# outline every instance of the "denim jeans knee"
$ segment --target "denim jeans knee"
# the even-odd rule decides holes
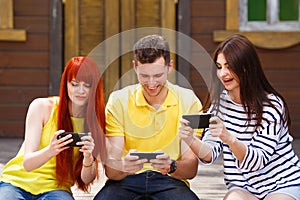
[[[2,182],[0,182],[0,200],[22,200],[33,199],[40,200],[49,199],[53,199],[60,200],[58,199],[65,200],[74,200],[73,196],[68,192],[64,190],[55,190],[43,193],[38,195],[34,195],[20,188],[14,186],[8,183]]]
[[[14,199],[21,200],[25,200],[29,198],[30,198],[30,193],[29,193],[25,191],[20,188],[14,186],[8,183],[2,182],[0,182],[0,200],[9,200]]]

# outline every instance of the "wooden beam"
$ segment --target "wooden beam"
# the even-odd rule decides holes
[[[119,65],[120,61],[119,62],[118,56],[120,53],[120,39],[117,35],[112,42],[108,43],[105,43],[105,65],[106,71],[105,69],[104,77],[105,99],[107,99],[109,95],[114,89],[118,89],[120,86],[115,84],[119,83],[118,82],[120,73]],[[119,33],[120,18],[119,13],[119,7],[120,5],[119,0],[105,0],[105,38],[107,39]]]
[[[228,37],[236,33],[238,33],[246,36],[255,46],[268,49],[280,49],[290,47],[300,43],[300,36],[299,32],[276,32],[260,31],[256,32],[252,31],[253,32],[243,32],[231,30],[217,30],[219,31],[214,31],[213,36],[215,42],[221,42],[225,40]]]
[[[64,5],[65,11],[65,26],[64,24],[65,35],[64,39],[65,45],[65,49],[64,54],[65,52],[64,60],[64,64],[66,64],[69,59],[75,56],[78,56],[79,52],[79,10],[78,12],[79,6],[79,0],[65,0],[65,7]]]
[[[186,86],[186,81],[190,82],[190,73],[191,63],[190,65],[189,61],[191,58],[191,44],[183,41],[179,39],[177,39],[178,47],[178,51],[185,55],[182,57],[178,56],[178,66],[177,68],[179,73],[177,76],[177,83],[182,86],[187,87],[189,86],[187,84]],[[191,32],[191,22],[190,24],[191,16],[191,0],[186,0],[182,1],[182,0],[178,2],[178,31],[188,36],[190,36]]]
[[[121,37],[121,49],[122,53],[121,58],[121,64],[120,68],[121,74],[120,87],[124,87],[130,84],[138,83],[137,82],[137,80],[136,75],[133,70],[132,59],[133,61],[133,52],[132,54],[133,45],[135,41],[135,37],[134,31],[131,31],[132,34],[128,34],[122,35],[126,37]],[[120,5],[121,13],[121,32],[126,31],[132,29],[134,29],[136,24],[135,21],[135,14],[133,13],[136,13],[135,6],[135,0],[122,0],[121,2],[120,0],[121,6]],[[128,75],[123,78],[122,78],[124,74]]]
[[[12,29],[13,27],[13,1],[11,0],[0,0],[0,29]]]
[[[174,69],[176,69],[177,68],[176,63],[176,37],[176,1],[174,0],[162,0],[160,5],[161,9],[161,17],[160,15],[161,23],[161,27],[167,29],[165,32],[163,28],[162,30],[162,34],[168,41],[170,46],[171,54],[171,58],[174,62]],[[176,75],[175,73],[171,73],[170,75],[169,73],[169,80],[174,83],[176,82]],[[173,32],[168,30],[169,29],[175,31]],[[175,71],[176,70],[172,71],[175,72]]]
[[[26,41],[26,32],[25,30],[17,29],[0,29],[0,41],[9,41],[18,42],[22,42]]]
[[[51,0],[50,3],[50,37],[49,47],[50,51],[49,60],[50,60],[49,67],[49,95],[51,96],[55,95],[59,95],[60,83],[61,76],[63,69],[63,61],[62,36],[63,32],[62,31],[62,4],[61,0]]]
[[[226,0],[226,30],[238,30],[239,28],[239,0]]]

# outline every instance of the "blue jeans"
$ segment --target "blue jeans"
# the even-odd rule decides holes
[[[171,177],[167,175],[163,175],[160,173],[152,171],[147,171],[142,173],[134,175],[129,175],[120,181],[108,180],[105,185],[98,193],[95,197],[94,200],[143,200],[183,200],[197,200],[199,199],[193,191],[182,181]]]
[[[285,188],[279,189],[271,193],[272,194],[276,194],[280,193],[288,195],[292,197],[296,200],[300,200],[300,186],[293,186],[295,187],[289,186],[291,187],[287,187]]]
[[[65,200],[74,200],[74,199],[70,193],[64,190],[54,190],[43,193],[42,194],[34,195],[20,188],[14,186],[8,183],[2,182],[0,182],[0,200],[60,200],[58,199]]]

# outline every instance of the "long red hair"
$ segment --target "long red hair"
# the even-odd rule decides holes
[[[58,106],[58,130],[73,131],[73,129],[68,104],[70,100],[67,90],[67,83],[71,81],[73,78],[79,81],[83,81],[91,85],[85,116],[85,132],[91,132],[95,145],[93,155],[96,160],[100,157],[103,162],[106,158],[105,141],[105,108],[103,86],[101,74],[96,62],[90,58],[82,56],[76,57],[69,60],[65,67],[61,80],[60,89],[60,98]],[[83,157],[82,152],[77,160],[73,160],[73,148],[69,148],[56,156],[56,174],[58,185],[63,185],[64,181],[70,179],[76,182],[76,184],[82,191],[87,191],[89,187],[89,184],[85,184],[81,179],[81,173]],[[98,176],[98,165],[96,165],[97,178]]]

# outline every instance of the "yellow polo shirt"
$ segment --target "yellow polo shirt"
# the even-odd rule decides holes
[[[125,140],[124,155],[126,155],[130,149],[135,149],[138,151],[152,152],[157,150],[161,150],[170,155],[171,159],[177,160],[181,156],[180,145],[180,139],[178,135],[178,129],[180,125],[179,121],[183,114],[199,113],[202,108],[201,102],[197,97],[192,90],[180,87],[169,82],[167,82],[168,92],[167,96],[163,104],[157,110],[148,104],[143,95],[141,85],[139,84],[128,86],[120,90],[113,92],[110,96],[106,108],[106,136],[123,136]],[[141,171],[150,170],[154,170],[151,166],[146,164]],[[198,130],[196,134],[201,134],[203,130]]]

